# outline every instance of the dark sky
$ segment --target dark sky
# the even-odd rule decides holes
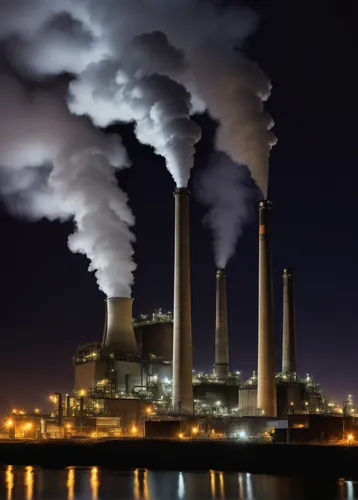
[[[356,187],[358,183],[357,85],[353,70],[358,56],[354,48],[353,1],[327,0],[321,10],[317,1],[258,0],[251,2],[261,15],[260,28],[248,45],[249,53],[271,77],[274,85],[268,107],[276,122],[275,132],[280,141],[271,155],[269,196],[273,203],[273,261],[278,364],[281,356],[282,268],[289,265],[295,267],[296,319],[299,374],[311,373],[323,386],[327,394],[340,402],[349,392],[357,397],[356,384],[358,377],[358,272],[357,267],[358,245]],[[72,225],[44,221],[36,224],[12,219],[2,210],[0,216],[2,271],[1,276],[0,330],[1,334],[0,363],[2,379],[0,386],[0,407],[16,404],[44,406],[50,391],[71,391],[73,374],[72,358],[78,344],[101,339],[103,329],[104,297],[97,289],[94,277],[87,270],[88,262],[84,257],[71,254],[65,244]],[[133,293],[135,314],[161,307],[171,310],[173,290],[173,182],[161,159],[153,155],[150,149],[136,144],[130,127],[114,129],[122,134],[133,164],[132,168],[120,175],[119,182],[128,193],[136,219],[135,259],[138,265]],[[257,331],[257,223],[255,219],[247,228],[228,267],[228,303],[231,367],[243,371],[248,377],[256,367]],[[201,225],[205,211],[193,198],[191,209],[193,337],[195,369],[211,370],[213,364],[215,276],[210,232]],[[206,117],[198,117],[204,137],[197,149],[195,172],[205,167],[211,153],[214,126]]]

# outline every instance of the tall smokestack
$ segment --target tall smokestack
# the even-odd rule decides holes
[[[294,300],[294,293],[293,272],[291,268],[285,268],[283,275],[283,328],[282,351],[282,373],[289,375],[294,375],[296,372],[296,357],[295,334]]]
[[[174,272],[174,308],[173,331],[173,372],[172,395],[172,403],[174,411],[186,413],[193,413],[192,359],[191,307],[190,272],[190,247],[189,224],[189,192],[187,188],[176,188],[174,193],[175,201],[175,239]]]
[[[215,370],[216,376],[220,379],[227,378],[229,371],[229,360],[228,337],[227,314],[226,289],[226,277],[224,269],[219,269],[216,273],[216,318],[215,341]]]
[[[275,364],[274,328],[273,315],[273,299],[270,256],[269,214],[271,207],[271,203],[267,200],[259,202],[259,300],[258,323],[258,376],[257,405],[264,415],[270,417],[276,417],[277,413],[276,385],[275,376],[276,369]]]
[[[104,337],[102,347],[112,347],[118,355],[138,355],[138,351],[134,334],[132,316],[132,299],[125,297],[106,298],[106,313]]]

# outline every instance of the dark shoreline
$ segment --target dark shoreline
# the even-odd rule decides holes
[[[275,475],[315,477],[319,476],[350,479],[358,479],[358,447],[302,445],[242,444],[214,441],[127,440],[87,442],[65,441],[41,442],[0,442],[0,465],[24,466],[29,465],[55,469],[71,466],[86,467],[96,466],[105,468],[126,470],[131,469],[168,470],[194,471],[207,470],[232,471]]]

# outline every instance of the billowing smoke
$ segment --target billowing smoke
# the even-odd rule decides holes
[[[117,186],[114,167],[120,169],[128,165],[125,151],[118,137],[105,135],[94,129],[86,119],[73,116],[68,112],[63,92],[54,90],[42,93],[28,92],[13,78],[5,74],[0,74],[0,106],[3,117],[0,121],[0,192],[11,211],[18,215],[23,215],[36,220],[42,218],[65,220],[74,219],[75,231],[69,238],[68,244],[71,251],[85,254],[90,260],[90,270],[95,271],[99,288],[108,295],[130,296],[130,286],[133,281],[132,273],[135,268],[132,258],[132,235],[129,228],[135,222],[127,203],[127,197]]]
[[[213,233],[213,241],[215,262],[218,269],[224,269],[229,259],[234,253],[237,242],[242,233],[244,226],[248,221],[252,213],[252,206],[250,202],[256,197],[248,169],[235,163],[225,154],[215,152],[208,166],[198,177],[196,184],[196,194],[199,201],[208,207],[209,211],[203,222],[210,227]]]
[[[77,75],[71,86],[70,108],[73,112],[90,116],[96,124],[104,126],[117,121],[136,123],[136,133],[139,140],[154,147],[156,152],[165,157],[167,166],[178,185],[186,185],[192,163],[193,148],[200,136],[200,130],[189,120],[189,113],[207,111],[219,124],[216,142],[216,148],[226,153],[237,163],[247,165],[255,181],[266,198],[267,191],[269,150],[276,140],[271,132],[273,121],[263,110],[263,102],[270,96],[271,86],[270,81],[258,66],[245,58],[241,49],[245,39],[256,28],[256,19],[252,12],[241,7],[221,7],[216,1],[184,0],[141,0],[131,1],[66,0],[59,2],[48,0],[5,0],[4,16],[0,19],[0,35],[7,38],[9,48],[18,66],[40,76],[58,74],[64,71]]]
[[[105,127],[115,122],[135,122],[135,132],[139,142],[152,146],[157,154],[165,158],[167,167],[178,187],[187,187],[194,160],[194,146],[201,136],[200,128],[190,120],[191,97],[185,87],[167,75],[181,72],[185,70],[182,54],[170,44],[165,36],[158,31],[149,35],[145,34],[134,38],[125,51],[126,56],[120,61],[111,60],[90,65],[70,86],[70,110],[77,114],[90,116],[95,124],[101,127]]]
[[[178,187],[187,186],[194,157],[194,148],[201,135],[200,129],[190,118],[191,114],[207,111],[218,123],[216,147],[230,156],[235,163],[247,165],[255,181],[266,197],[269,152],[274,140],[270,130],[274,122],[263,112],[263,102],[269,97],[271,86],[269,80],[256,65],[245,58],[241,49],[244,40],[256,27],[255,15],[242,8],[222,8],[216,1],[184,0],[104,0],[3,0],[0,9],[0,40],[13,68],[24,78],[41,81],[66,73],[71,81],[67,94],[69,113],[63,108],[58,117],[55,102],[57,97],[48,92],[44,98],[47,104],[43,105],[41,96],[25,98],[21,89],[19,96],[28,112],[24,113],[16,99],[7,101],[7,112],[19,126],[7,131],[7,144],[13,144],[14,156],[9,155],[4,141],[5,152],[1,164],[4,168],[1,175],[6,182],[7,197],[21,210],[33,216],[65,219],[73,216],[77,232],[69,239],[69,246],[74,251],[85,253],[90,259],[101,288],[108,295],[128,295],[133,271],[131,242],[133,238],[128,227],[134,222],[125,195],[117,189],[112,165],[118,169],[125,165],[123,148],[112,138],[106,138],[95,128],[90,128],[82,114],[90,118],[95,127],[104,127],[117,122],[134,123],[136,136],[140,142],[152,146],[155,152],[165,158],[166,165]]]

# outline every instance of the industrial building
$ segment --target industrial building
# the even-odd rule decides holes
[[[105,325],[102,343],[93,343],[80,346],[74,356],[75,381],[73,394],[68,398],[64,411],[67,418],[75,418],[82,422],[87,418],[119,418],[124,426],[144,421],[148,416],[148,411],[164,420],[179,416],[190,421],[193,415],[203,418],[232,419],[284,419],[289,414],[303,414],[327,411],[327,402],[319,385],[311,376],[299,377],[296,372],[296,338],[295,334],[293,269],[285,268],[283,274],[282,364],[281,369],[277,374],[275,356],[270,241],[270,224],[271,204],[267,199],[259,203],[258,353],[257,368],[248,380],[242,380],[238,372],[231,372],[229,366],[229,336],[227,319],[226,274],[224,268],[216,271],[216,315],[214,352],[215,356],[213,373],[207,374],[193,372],[192,359],[189,220],[189,191],[181,187],[175,191],[174,294],[174,315],[157,310],[150,316],[142,316],[132,320],[132,299],[128,297],[115,297],[106,299]]]
[[[117,312],[112,312],[113,302],[106,301],[107,307],[107,319],[105,326],[104,338],[102,343],[90,343],[79,347],[74,358],[75,374],[75,394],[85,393],[95,397],[109,397],[114,398],[121,395],[140,396],[153,396],[150,389],[172,377],[172,360],[173,326],[171,314],[157,311],[150,318],[141,316],[137,322],[133,322],[131,309],[132,303],[131,299],[117,298]],[[122,319],[124,323],[130,323],[126,333],[135,347],[128,351],[125,346],[120,345],[121,333],[119,333],[119,340],[112,344],[112,339],[116,337],[113,331],[113,314],[121,314],[124,312],[128,315],[126,320]],[[120,304],[125,303],[125,308]]]

